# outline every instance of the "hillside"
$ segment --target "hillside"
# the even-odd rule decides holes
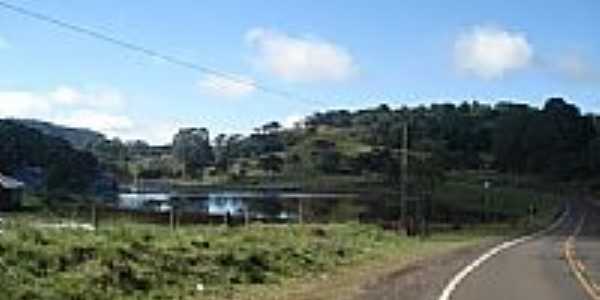
[[[14,122],[18,123],[37,130],[47,135],[64,139],[70,143],[74,147],[78,149],[86,149],[91,145],[104,141],[107,138],[102,134],[91,129],[79,128],[73,128],[59,125],[43,121],[31,119],[15,119]]]
[[[483,170],[494,170],[504,174],[535,175],[551,181],[591,180],[600,169],[600,118],[593,114],[583,114],[577,106],[560,98],[551,98],[541,107],[511,102],[487,104],[477,102],[449,103],[436,103],[426,106],[392,108],[384,104],[376,107],[357,110],[330,110],[307,116],[301,126],[286,128],[273,121],[260,126],[250,135],[230,134],[218,134],[210,142],[207,128],[199,128],[203,135],[188,135],[172,147],[186,150],[186,154],[178,157],[166,155],[154,155],[141,143],[135,147],[131,144],[122,145],[117,141],[109,142],[102,150],[105,162],[124,160],[136,167],[139,174],[151,174],[153,178],[183,177],[182,166],[186,165],[188,179],[209,182],[262,183],[266,181],[293,182],[306,187],[310,181],[322,189],[324,184],[338,187],[337,181],[342,178],[356,187],[356,182],[377,181],[388,187],[395,187],[400,183],[402,176],[404,129],[406,124],[408,136],[407,160],[410,166],[409,177],[415,181],[413,187],[414,191],[428,189],[420,185],[431,185],[431,181],[450,171]],[[189,149],[203,150],[190,154]]]
[[[19,122],[11,120],[0,120],[0,166],[0,172],[10,175],[21,172],[30,167],[41,168],[44,179],[45,187],[50,190],[55,189],[67,190],[72,192],[83,191],[90,185],[99,172],[98,162],[92,154],[85,151],[77,150],[66,141],[55,136],[47,135],[36,129],[23,125]]]

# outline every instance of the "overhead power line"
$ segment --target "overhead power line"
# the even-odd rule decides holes
[[[295,96],[288,92],[276,89],[254,82],[248,81],[222,71],[204,66],[164,53],[112,36],[105,34],[95,30],[66,21],[35,11],[0,0],[0,7],[27,17],[71,31],[83,35],[135,52],[151,57],[182,67],[203,73],[213,75],[233,82],[239,84],[251,86],[265,93],[277,96],[281,98],[298,102],[305,104],[308,102],[321,106],[327,106],[323,103],[309,98]]]

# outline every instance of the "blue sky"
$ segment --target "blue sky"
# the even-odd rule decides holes
[[[564,96],[588,111],[600,112],[600,1],[523,1],[307,1],[191,1],[144,1],[10,0],[9,2],[171,55],[230,74],[239,81],[206,75],[132,52],[0,9],[0,117],[35,117],[73,126],[88,127],[127,139],[143,138],[155,143],[167,142],[178,126],[206,126],[214,133],[249,132],[252,128],[270,120],[289,122],[312,112],[329,108],[358,108],[386,102],[394,106],[424,104],[442,101],[478,100],[484,102],[512,99],[539,105],[549,96]],[[253,83],[291,93],[295,99],[281,98],[255,89]]]

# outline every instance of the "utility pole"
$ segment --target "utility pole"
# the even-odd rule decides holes
[[[174,199],[170,199],[170,203],[169,218],[169,222],[171,231],[174,231],[176,227],[176,215]]]
[[[92,199],[92,209],[91,213],[92,223],[94,230],[97,231],[98,229],[99,222],[98,219],[97,208],[97,204],[96,199]]]
[[[588,168],[591,170],[595,169],[594,168],[594,162],[592,158],[593,148],[593,143],[588,143]],[[597,135],[598,134],[597,117],[593,115],[589,117],[592,119],[592,133],[593,135]]]
[[[250,223],[249,208],[249,204],[247,202],[243,202],[244,214],[244,225],[247,227]]]
[[[490,196],[490,188],[491,184],[489,180],[487,179],[486,179],[483,184],[483,197],[482,218],[482,222],[488,222],[492,219],[490,217],[491,213],[492,207]]]
[[[131,164],[130,168],[132,169],[133,177],[133,188],[135,192],[136,193],[140,193],[139,173],[139,171],[137,163],[131,163]]]
[[[187,144],[184,140],[183,149],[184,154],[183,157],[183,170],[182,174],[184,182],[187,178],[187,163],[188,159],[187,148]]]
[[[401,226],[408,230],[407,225],[408,225],[407,218],[407,188],[408,166],[408,123],[406,120],[403,124],[403,138],[401,156],[401,192],[401,201],[400,205],[401,213]]]
[[[299,224],[303,224],[303,200],[300,196],[298,199],[298,222]]]

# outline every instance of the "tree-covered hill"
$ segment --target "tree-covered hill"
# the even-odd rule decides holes
[[[353,111],[335,110],[316,113],[307,117],[302,125],[286,129],[277,122],[268,122],[249,135],[217,135],[212,141],[207,128],[184,129],[176,135],[174,144],[163,147],[152,147],[143,141],[122,142],[118,139],[107,140],[101,135],[91,131],[65,128],[38,121],[3,121],[4,138],[7,142],[2,145],[2,170],[9,171],[26,165],[59,166],[55,161],[66,161],[65,156],[76,156],[77,160],[70,160],[65,164],[77,164],[71,172],[90,171],[98,159],[105,170],[111,171],[123,180],[135,178],[195,177],[202,178],[207,167],[215,177],[237,180],[250,177],[296,181],[303,180],[324,181],[319,175],[344,175],[397,183],[401,179],[404,130],[406,124],[408,136],[408,160],[411,167],[409,177],[428,176],[454,170],[493,170],[505,173],[541,176],[553,180],[589,179],[600,172],[600,124],[598,115],[581,113],[578,107],[559,98],[551,98],[542,107],[510,102],[501,102],[493,105],[476,102],[457,104],[444,103],[425,106],[392,108],[384,104],[377,107]],[[70,137],[96,157],[77,151],[63,140]],[[50,132],[48,137],[32,127],[41,126],[43,132]]]
[[[531,173],[545,175],[561,179],[589,176],[600,170],[600,144],[599,117],[591,114],[583,115],[577,106],[566,102],[559,98],[553,98],[548,100],[542,108],[537,108],[524,104],[504,102],[493,106],[475,102],[458,104],[436,104],[426,107],[392,109],[385,105],[372,109],[362,110],[353,112],[341,110],[314,114],[307,119],[307,130],[325,126],[345,131],[363,143],[377,148],[400,149],[402,144],[404,122],[408,124],[409,140],[411,150],[430,154],[440,161],[448,169],[470,169],[493,168],[508,172]]]
[[[40,131],[45,134],[55,137],[61,138],[69,142],[74,147],[77,149],[88,149],[92,145],[97,144],[107,139],[103,134],[89,129],[81,128],[74,128],[57,125],[52,123],[33,119],[14,119],[15,122]]]
[[[269,122],[247,137],[237,135],[227,136],[219,135],[213,145],[215,164],[219,171],[240,170],[240,161],[249,167],[248,160],[272,160],[272,163],[257,163],[258,166],[271,166],[269,171],[276,170],[288,175],[300,172],[313,174],[350,175],[378,174],[392,181],[400,177],[404,130],[406,124],[408,135],[408,158],[413,171],[426,170],[497,170],[505,173],[538,175],[551,180],[567,180],[588,178],[600,171],[600,124],[598,115],[581,113],[578,107],[559,98],[551,98],[540,108],[526,104],[503,102],[493,105],[476,102],[457,104],[443,103],[426,106],[391,108],[385,104],[374,108],[353,111],[345,110],[334,110],[316,113],[306,118],[303,126],[284,128],[276,122]],[[273,169],[273,163],[282,164]]]
[[[27,168],[37,168],[42,170],[45,185],[49,190],[57,189],[75,192],[85,191],[97,176],[99,171],[98,163],[95,157],[89,152],[77,150],[66,140],[51,135],[47,135],[36,129],[31,128],[13,120],[0,120],[0,167],[0,172],[8,174],[18,173]]]

